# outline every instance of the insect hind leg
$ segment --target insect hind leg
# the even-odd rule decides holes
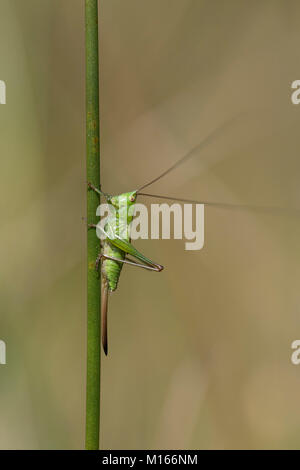
[[[106,255],[102,253],[100,253],[97,258],[96,262],[98,267],[102,259],[106,259],[133,266],[142,268],[153,271],[159,272],[163,270],[163,266],[154,264],[150,266],[150,265],[138,263],[131,259],[127,257],[123,260]]]

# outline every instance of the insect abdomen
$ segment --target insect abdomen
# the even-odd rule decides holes
[[[119,263],[115,261],[107,259],[104,259],[102,266],[102,274],[106,279],[108,283],[109,291],[113,291],[117,288],[118,282],[120,275],[122,269],[123,263]],[[114,246],[107,240],[105,240],[103,249],[103,253],[108,256],[122,260],[125,258],[125,253],[121,250]]]

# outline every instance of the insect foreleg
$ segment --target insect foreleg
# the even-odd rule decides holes
[[[104,196],[106,198],[111,197],[106,193],[105,193],[99,189],[95,187],[92,183],[88,182],[87,183],[88,187],[95,192],[101,196]]]
[[[100,195],[102,195],[103,194],[101,190],[97,189],[94,185],[91,184],[93,183],[87,182],[88,187]]]

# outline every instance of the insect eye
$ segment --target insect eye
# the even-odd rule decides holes
[[[135,196],[131,196],[130,199],[131,202],[134,202],[136,198]]]

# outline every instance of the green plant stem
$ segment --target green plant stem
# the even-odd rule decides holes
[[[95,269],[95,261],[99,252],[100,244],[95,230],[88,230],[87,241],[87,371],[86,394],[86,450],[99,450],[100,412],[100,327],[100,287],[101,283]],[[87,151],[86,156],[87,180],[95,186],[100,188],[100,160],[99,131],[99,64],[98,41],[98,0],[85,0],[86,32],[86,147]],[[96,210],[100,202],[99,196],[95,191],[87,190],[87,219],[89,223],[97,224]]]

